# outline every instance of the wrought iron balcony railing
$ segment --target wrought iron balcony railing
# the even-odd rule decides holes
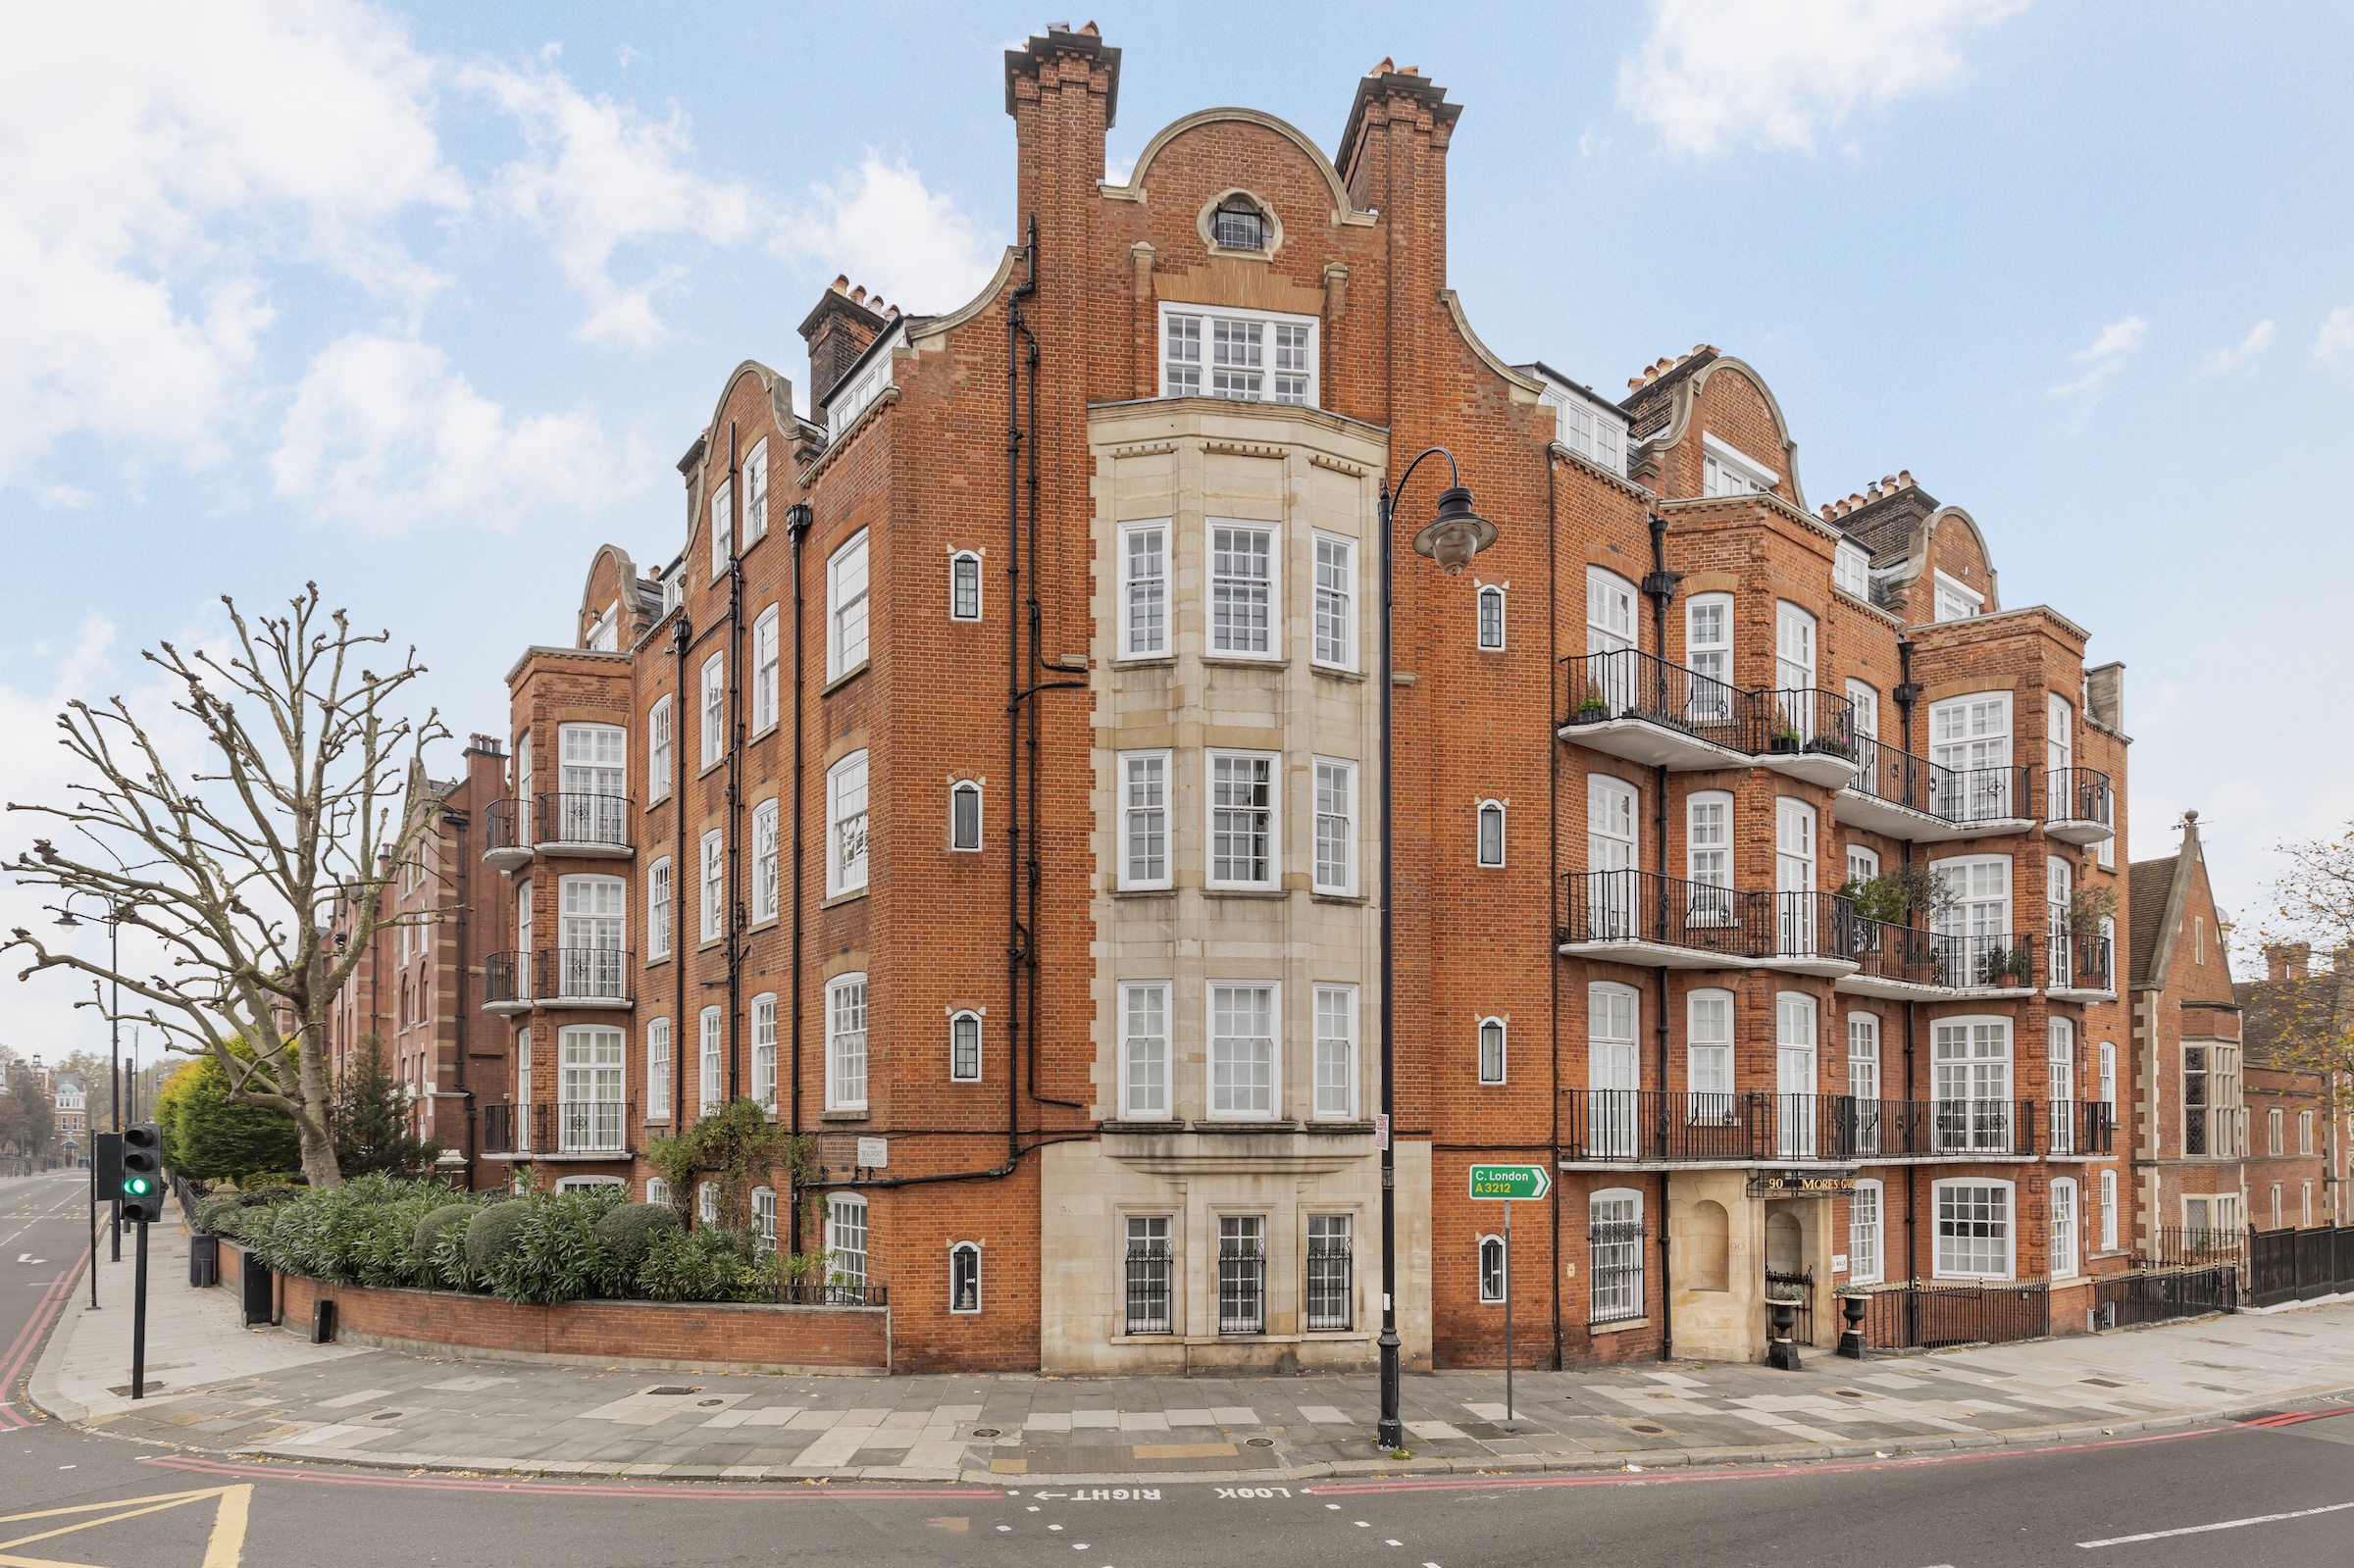
[[[542,1004],[595,1005],[600,1004],[626,1004],[630,998],[630,980],[635,968],[635,952],[625,948],[592,946],[570,946],[537,949],[532,971],[537,983],[534,997]]]
[[[1852,963],[1859,924],[1851,900],[1832,893],[1737,889],[1630,870],[1567,874],[1565,878],[1567,922],[1560,937],[1563,946],[1638,944],[1693,956],[1694,967],[1706,967],[1702,960],[1736,960],[1772,967],[1829,965],[1841,973]]]
[[[1617,754],[1682,768],[1721,766],[1734,758],[1758,758],[1768,766],[1804,768],[1806,759],[1830,765],[1834,783],[1853,765],[1857,745],[1852,703],[1846,694],[1814,688],[1749,690],[1636,649],[1621,648],[1564,658],[1561,728],[1565,734],[1582,728],[1590,733],[1572,738]]]
[[[2108,774],[2088,768],[2074,767],[2048,771],[2045,780],[2045,829],[2050,835],[2080,844],[2096,843],[2114,836],[2112,784]]]
[[[538,793],[534,820],[538,848],[597,853],[626,852],[631,846],[630,829],[634,803],[627,795],[561,791]]]

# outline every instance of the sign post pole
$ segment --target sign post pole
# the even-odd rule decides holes
[[[1504,1201],[1505,1291],[1505,1342],[1507,1404],[1506,1431],[1510,1431],[1513,1418],[1512,1300],[1514,1290],[1511,1239],[1511,1201],[1508,1199]]]
[[[1515,1419],[1513,1364],[1512,1302],[1513,1290],[1510,1235],[1511,1202],[1515,1200],[1542,1200],[1552,1189],[1552,1176],[1541,1163],[1473,1163],[1468,1170],[1469,1197],[1474,1200],[1501,1201],[1504,1205],[1503,1240],[1507,1430]]]

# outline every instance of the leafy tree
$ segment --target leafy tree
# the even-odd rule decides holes
[[[2259,933],[2265,948],[2297,947],[2326,955],[2325,965],[2301,980],[2259,982],[2248,987],[2250,1034],[2265,1038],[2274,1065],[2323,1074],[2340,1109],[2354,1110],[2354,821],[2334,835],[2279,843],[2275,850],[2285,859],[2284,869],[2268,884]]]
[[[6,1074],[7,1094],[0,1098],[0,1145],[19,1155],[33,1159],[46,1155],[57,1139],[54,1101],[28,1063],[11,1061],[0,1067]]]
[[[242,1180],[257,1174],[292,1171],[300,1165],[300,1137],[293,1119],[265,1105],[229,1101],[230,1078],[210,1055],[183,1062],[159,1094],[155,1118],[162,1132],[166,1166],[195,1180]],[[231,1041],[232,1054],[250,1054],[241,1040]]]
[[[122,963],[56,949],[47,936],[18,927],[0,948],[26,955],[20,979],[54,969],[88,979],[92,993],[77,1005],[159,1029],[171,1049],[211,1053],[227,1076],[230,1102],[267,1106],[292,1118],[299,1132],[304,1175],[319,1189],[339,1184],[326,1050],[295,1047],[325,1040],[330,1003],[384,924],[430,924],[432,914],[390,915],[383,893],[415,854],[427,818],[401,808],[406,777],[429,743],[447,734],[433,713],[416,722],[398,712],[424,669],[409,649],[381,674],[367,666],[389,633],[354,633],[343,611],[324,609],[314,582],[281,615],[249,619],[225,597],[231,632],[221,654],[162,642],[142,656],[175,687],[173,723],[190,731],[207,763],[183,775],[167,757],[156,727],[121,696],[69,702],[57,725],[79,773],[57,801],[8,805],[49,820],[54,837],[39,837],[9,866],[18,884],[57,894],[54,911],[93,901],[126,931]],[[112,985],[121,986],[121,1010],[108,1004]],[[252,1047],[242,1058],[229,1046],[233,1037]]]
[[[410,1097],[406,1087],[391,1077],[379,1037],[364,1036],[341,1077],[332,1115],[336,1165],[345,1178],[373,1172],[413,1179],[424,1177],[434,1169],[444,1148],[437,1140],[418,1138],[410,1130]]]

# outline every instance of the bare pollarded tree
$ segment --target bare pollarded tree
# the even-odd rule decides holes
[[[427,818],[400,809],[407,776],[428,743],[448,733],[432,711],[419,721],[397,711],[406,690],[425,671],[411,647],[389,674],[367,668],[372,646],[390,652],[390,633],[355,634],[343,610],[323,610],[315,582],[281,616],[248,619],[225,596],[234,644],[222,656],[164,643],[142,655],[178,691],[170,706],[194,724],[206,758],[182,780],[167,763],[155,733],[123,697],[70,702],[57,724],[83,773],[60,803],[9,803],[8,809],[51,818],[54,831],[10,866],[19,884],[56,890],[61,912],[77,896],[97,901],[161,958],[154,974],[55,950],[41,936],[20,927],[0,948],[28,956],[20,980],[50,969],[89,977],[93,995],[77,1005],[160,1028],[174,1050],[215,1056],[230,1080],[229,1100],[282,1110],[299,1128],[304,1174],[315,1188],[340,1183],[330,1120],[333,1093],[324,1027],[330,1002],[381,925],[431,918],[387,916],[383,893],[414,853]],[[339,943],[328,932],[340,904],[352,920]],[[120,983],[121,1011],[111,1009],[108,986]]]

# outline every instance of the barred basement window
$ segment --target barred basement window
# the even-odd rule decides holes
[[[1254,1335],[1265,1333],[1264,1220],[1262,1216],[1225,1216],[1220,1219],[1220,1240],[1218,1260],[1219,1333]]]
[[[981,1249],[973,1242],[960,1242],[951,1247],[949,1257],[950,1264],[949,1312],[959,1314],[978,1314],[981,1310]]]
[[[1173,1330],[1172,1273],[1170,1243],[1170,1219],[1166,1216],[1131,1216],[1126,1223],[1125,1289],[1125,1332],[1130,1335],[1170,1334]]]
[[[1590,1201],[1590,1322],[1600,1324],[1636,1318],[1644,1315],[1644,1231],[1639,1194],[1625,1191],[1596,1193]]]
[[[1306,1277],[1306,1329],[1310,1332],[1340,1332],[1353,1327],[1352,1226],[1351,1216],[1345,1214],[1309,1215]]]

